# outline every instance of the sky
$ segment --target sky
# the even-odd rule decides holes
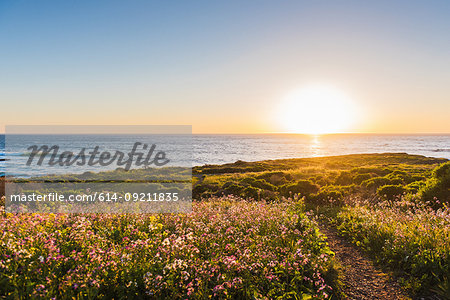
[[[64,125],[165,125],[192,125],[193,133],[268,133],[289,131],[285,124],[295,122],[295,117],[327,123],[328,130],[335,120],[322,118],[341,104],[323,105],[324,113],[307,110],[309,98],[292,106],[288,96],[313,86],[330,86],[351,101],[352,117],[344,112],[341,118],[352,118],[340,132],[371,133],[450,133],[450,1],[444,1],[125,1],[13,1],[1,0],[0,8],[0,132],[5,125],[33,124]],[[279,111],[289,111],[284,117]],[[283,118],[291,118],[290,122],[284,122]]]

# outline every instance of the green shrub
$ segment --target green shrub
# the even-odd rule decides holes
[[[407,185],[406,187],[408,190],[410,192],[414,194],[415,194],[426,185],[426,181],[422,181],[424,180],[420,181],[415,181]]]
[[[433,177],[435,177],[437,179],[448,179],[450,176],[450,162],[448,162],[436,167],[433,171]]]
[[[426,177],[421,175],[415,175],[411,176],[411,182],[413,182],[422,181],[426,179]]]
[[[419,191],[419,197],[424,201],[430,201],[435,202],[435,198],[441,202],[450,202],[450,162],[448,162],[439,166],[434,169],[432,174],[433,178],[428,179],[423,187]]]
[[[352,179],[352,183],[359,185],[364,181],[368,180],[368,179],[372,178],[372,175],[367,173],[363,174],[359,174],[355,175]]]
[[[252,177],[247,177],[240,181],[240,184],[244,186],[248,185],[255,188],[272,191],[276,191],[277,189],[275,186],[269,183],[263,179],[256,179]]]
[[[256,188],[249,186],[244,189],[241,194],[244,198],[252,198],[258,200],[259,200],[259,196],[260,190]]]
[[[205,184],[199,184],[195,186],[194,186],[192,190],[192,194],[193,198],[199,199],[199,198],[212,195],[213,194],[219,190],[219,188],[217,185]]]
[[[370,179],[369,179],[362,182],[361,185],[369,189],[375,190],[384,185],[386,185],[391,184],[391,180],[385,177],[375,177]]]
[[[222,191],[225,195],[230,195],[230,194],[238,196],[243,192],[244,188],[244,187],[241,186],[230,182],[230,184],[224,184]]]
[[[301,194],[305,196],[308,196],[314,193],[315,193],[320,189],[318,188],[320,187],[308,180],[300,180],[293,184],[291,184],[285,185],[280,188],[280,190],[284,196],[289,196],[292,194]]]
[[[391,183],[395,185],[396,184],[402,184],[411,182],[411,176],[406,172],[397,170],[391,173],[386,176],[385,177],[391,180]]]
[[[251,184],[255,182],[257,180],[253,177],[248,176],[250,177],[245,177],[240,180],[240,184]]]
[[[324,186],[332,184],[332,182],[329,177],[321,175],[314,175],[316,176],[311,176],[308,180],[315,183],[316,184],[320,186]]]
[[[431,201],[438,200],[441,202],[450,202],[450,182],[436,179],[437,178],[432,178],[426,182],[426,185],[420,189],[419,194],[420,198],[425,201]]]
[[[287,183],[288,182],[293,180],[292,175],[288,173],[285,173],[280,171],[276,171],[274,172],[265,172],[262,174],[255,177],[258,179],[262,179],[274,185],[282,185]]]
[[[407,189],[401,185],[385,185],[378,188],[377,191],[378,196],[383,197],[387,199],[392,200],[397,196],[400,196],[407,192]]]
[[[338,200],[336,201],[342,200],[344,196],[344,192],[339,187],[333,186],[327,186],[323,188],[322,188],[314,197],[317,202],[322,202],[324,203],[329,201],[330,200]]]
[[[347,171],[341,171],[339,175],[338,176],[335,181],[335,185],[349,185],[353,183],[353,176],[351,172]]]
[[[369,173],[373,173],[378,175],[379,176],[384,176],[392,172],[392,170],[387,168],[377,167],[359,167],[351,170],[352,173],[362,174]]]

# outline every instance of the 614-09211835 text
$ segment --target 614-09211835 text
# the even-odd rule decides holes
[[[123,194],[106,192],[102,193],[97,192],[90,194],[66,194],[54,192],[51,192],[46,194],[42,194],[34,193],[28,194],[10,195],[9,200],[12,202],[72,202],[118,202],[123,201],[127,202],[131,201],[134,202],[171,201],[175,202],[179,200],[179,194],[175,192],[173,193],[156,192],[152,193],[151,192],[145,193],[127,193]]]

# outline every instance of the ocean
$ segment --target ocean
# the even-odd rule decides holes
[[[0,174],[4,174],[7,166],[7,174],[16,176],[25,177],[50,174],[75,173],[82,173],[88,171],[99,171],[94,167],[86,165],[67,168],[62,167],[46,168],[29,166],[25,165],[31,151],[26,148],[34,143],[38,144],[44,140],[46,144],[50,146],[56,144],[60,146],[62,150],[76,153],[83,147],[89,148],[98,145],[101,150],[105,149],[110,151],[118,149],[126,153],[130,150],[130,145],[136,141],[153,144],[162,149],[169,147],[173,165],[191,166],[231,163],[238,160],[249,161],[254,161],[274,159],[314,157],[351,154],[397,152],[450,159],[450,135],[415,135],[361,134],[339,134],[315,136],[291,134],[250,134],[248,135],[204,135],[178,136],[158,138],[141,135],[86,135],[60,136],[56,135],[37,138],[33,136],[17,136],[13,138],[7,137],[5,146],[5,136],[0,134]],[[103,169],[114,169],[118,166],[110,165]]]

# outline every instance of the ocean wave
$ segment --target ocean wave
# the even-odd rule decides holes
[[[20,153],[19,157],[20,156],[28,156],[26,157],[31,156],[32,152],[26,152],[24,153]],[[42,156],[42,154],[40,151],[39,153],[35,153],[36,156]]]
[[[54,154],[50,153],[45,153],[41,152],[35,153],[30,152],[26,152],[24,153],[20,153],[19,157],[20,156],[24,156],[28,157],[32,155],[33,153],[36,156],[46,156],[50,157]],[[60,153],[62,154],[57,154],[56,157],[64,156],[68,154],[66,153]],[[77,155],[75,153],[71,152],[69,153],[73,156]],[[85,157],[87,156],[86,154]]]
[[[22,156],[23,153],[21,152],[6,152],[5,154],[4,152],[2,156]]]
[[[446,148],[442,149],[435,149],[431,151],[433,152],[450,152],[450,148]]]

